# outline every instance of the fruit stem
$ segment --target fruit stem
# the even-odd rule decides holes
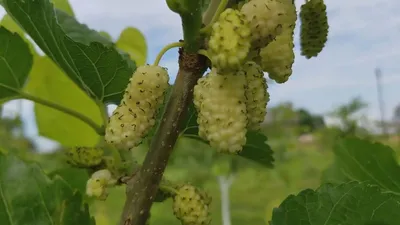
[[[174,188],[163,184],[160,184],[159,187],[159,189],[163,190],[163,191],[171,193],[175,195],[179,192]]]
[[[171,49],[177,47],[182,47],[184,44],[184,42],[174,42],[169,44],[165,46],[164,46],[158,54],[155,60],[153,65],[156,66],[158,66],[160,61],[161,61],[161,59],[166,52]]]
[[[207,58],[196,53],[187,52],[180,47],[179,54],[179,70],[164,112],[151,143],[149,150],[139,171],[134,177],[127,182],[127,195],[126,200],[121,217],[120,225],[145,225],[149,216],[149,212],[158,191],[161,180],[181,130],[184,128],[184,123],[187,117],[189,105],[193,100],[193,90],[199,78],[203,75],[207,68]]]
[[[105,134],[105,130],[104,126],[100,126],[95,122],[91,119],[80,113],[71,109],[58,104],[41,98],[36,96],[31,95],[27,93],[0,83],[0,87],[2,87],[14,92],[18,94],[20,98],[23,98],[45,106],[47,106],[57,110],[63,112],[80,120],[84,122],[89,125],[92,129],[96,131],[96,133],[102,136],[106,135]]]
[[[202,21],[204,25],[208,25],[211,21],[221,1],[222,0],[211,0],[207,9],[203,14],[202,19]]]
[[[204,49],[200,49],[199,51],[198,49],[198,54],[202,55],[208,58],[209,60],[210,58],[206,50]]]
[[[107,106],[102,102],[98,100],[97,99],[96,104],[99,108],[103,121],[104,126],[106,126],[108,123],[108,117],[109,119],[108,113]]]
[[[228,3],[228,0],[220,0],[218,7],[210,22],[206,26],[201,29],[200,28],[200,33],[203,34],[205,34],[210,32],[212,28],[212,25],[218,20],[219,16],[225,9]]]
[[[115,147],[111,145],[109,147],[111,151],[112,156],[115,161],[115,163],[118,167],[122,165],[122,161],[121,156],[119,150]]]

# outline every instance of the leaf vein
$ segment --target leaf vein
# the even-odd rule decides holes
[[[8,217],[11,224],[11,225],[15,224],[12,218],[10,208],[6,200],[6,198],[3,192],[3,190],[1,182],[0,183],[0,195],[2,200],[3,198],[3,201],[7,214]]]

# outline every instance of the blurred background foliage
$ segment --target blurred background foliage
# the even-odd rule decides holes
[[[394,132],[389,135],[376,134],[359,125],[362,118],[356,115],[368,106],[359,98],[354,98],[347,103],[334,109],[327,114],[338,119],[337,125],[326,125],[323,115],[314,115],[306,109],[295,109],[292,103],[285,102],[269,108],[269,112],[263,127],[263,131],[268,137],[268,141],[274,151],[275,163],[275,169],[267,169],[244,159],[238,159],[233,162],[224,156],[218,156],[206,145],[191,139],[183,138],[179,139],[165,175],[169,180],[177,182],[190,182],[203,188],[213,197],[212,212],[214,224],[222,224],[221,195],[221,187],[217,177],[227,177],[230,173],[234,178],[229,190],[231,221],[233,225],[248,224],[266,224],[271,217],[272,209],[290,194],[294,194],[306,188],[317,188],[321,183],[322,178],[327,179],[331,176],[328,172],[323,178],[324,171],[331,165],[333,157],[332,149],[336,138],[351,135],[380,141],[394,148],[396,152],[400,151],[399,136]],[[77,189],[84,191],[88,174],[83,170],[69,167],[63,160],[62,149],[47,153],[41,153],[23,133],[23,124],[19,117],[3,117],[0,121],[0,147],[13,151],[17,151],[25,160],[38,162],[49,175],[59,174]],[[91,202],[91,210],[97,218],[99,225],[114,225],[118,221],[124,200],[124,187],[119,187],[112,190],[109,198],[105,202],[86,199]],[[172,214],[171,201],[153,204],[151,215],[151,224],[180,224]],[[142,145],[132,151],[134,157],[139,161],[143,159],[148,146]],[[394,116],[392,123],[399,121],[398,117]],[[400,107],[395,107],[394,115],[399,111]]]

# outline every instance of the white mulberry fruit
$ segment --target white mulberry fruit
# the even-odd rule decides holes
[[[212,32],[208,41],[208,54],[212,63],[212,67],[217,68],[219,72],[239,69],[247,56],[250,48],[250,30],[249,23],[240,11],[228,8],[221,14],[219,18],[212,26]]]
[[[242,6],[241,11],[246,17],[249,22],[250,20],[250,25],[252,36],[252,49],[263,48],[285,29],[289,27],[295,26],[297,18],[295,3],[290,0],[250,0]]]
[[[155,125],[157,113],[164,100],[164,95],[168,87],[169,77],[168,72],[163,68],[159,66],[145,65],[138,68],[130,79],[130,82],[127,87],[121,103],[113,113],[109,120],[109,123],[106,129],[105,139],[107,143],[112,144],[119,148],[130,149],[140,144],[142,140],[149,132],[154,125]]]
[[[292,66],[295,59],[293,37],[293,30],[288,29],[280,35],[276,37],[276,39],[267,46],[260,51],[261,60],[261,64],[263,71],[268,72],[269,77],[274,80],[278,83],[284,83],[288,80],[292,73]]]
[[[247,81],[246,96],[247,116],[249,121],[248,126],[249,130],[260,130],[260,125],[264,120],[267,112],[266,108],[270,98],[269,94],[267,90],[268,87],[266,79],[262,70],[261,66],[254,62],[250,61],[243,66]]]
[[[234,73],[221,75],[213,68],[210,73],[200,79],[194,89],[194,104],[198,112],[199,136],[210,142],[208,143],[219,152],[236,153],[241,151],[246,142],[247,124],[245,89],[246,87],[246,79],[243,71],[239,70]]]
[[[207,225],[211,223],[210,212],[209,208],[210,200],[205,198],[204,193],[200,192],[196,187],[186,184],[178,188],[177,193],[173,199],[173,211],[175,216],[180,220],[183,225]]]

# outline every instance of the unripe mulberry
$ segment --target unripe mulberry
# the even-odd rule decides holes
[[[268,88],[266,79],[262,70],[261,66],[254,62],[248,61],[243,67],[246,77],[247,82],[246,95],[246,101],[248,121],[248,130],[259,130],[260,124],[264,121],[266,114],[266,110],[267,104],[270,99],[269,93],[267,92],[267,88]]]
[[[72,147],[74,148],[67,149],[65,155],[66,153],[67,159],[67,163],[77,167],[81,167],[83,168],[96,166],[100,164],[101,164],[103,155],[104,153],[103,149],[94,147]]]
[[[244,15],[240,13],[240,11],[229,8],[227,8],[220,16],[218,20],[212,25],[212,32],[208,42],[208,54],[212,63],[212,67],[217,68],[220,72],[239,69],[247,56],[250,48],[250,31],[249,24]]]
[[[329,30],[328,19],[327,17],[326,6],[323,0],[309,0],[301,6],[300,17],[301,23],[300,36],[301,54],[307,58],[316,57],[322,50],[326,44]]]
[[[105,200],[107,198],[108,194],[108,187],[115,185],[116,181],[112,176],[111,172],[106,169],[102,169],[104,170],[99,170],[93,173],[91,177],[87,182],[86,189],[86,194],[91,197],[95,197],[101,200]]]
[[[269,77],[274,80],[278,83],[283,83],[288,80],[292,73],[292,66],[295,59],[293,37],[293,30],[287,29],[272,42],[267,46],[260,51],[261,60],[261,64],[263,71],[268,72]]]
[[[221,75],[213,68],[210,73],[200,79],[194,89],[194,103],[198,114],[199,136],[210,142],[208,143],[219,152],[236,153],[241,151],[246,142],[247,123],[245,90],[246,86],[246,79],[243,71],[238,71],[234,73]]]
[[[286,29],[295,25],[297,19],[296,8],[292,0],[250,0],[242,6],[241,11],[246,17],[250,22],[252,44],[252,48],[258,49],[266,46],[270,42],[278,35],[282,33],[282,30]]]
[[[210,216],[209,203],[210,203],[209,199],[204,199],[203,195],[196,187],[186,184],[178,188],[176,195],[175,195],[173,199],[173,211],[175,216],[180,220],[183,225],[206,225],[210,224],[211,220]]]
[[[140,144],[142,140],[149,132],[154,125],[158,110],[162,104],[164,99],[164,94],[168,86],[169,76],[166,70],[163,67],[146,65],[137,68],[136,72],[132,76],[128,85],[121,103],[113,113],[109,120],[109,123],[106,130],[105,139],[107,143],[112,144],[119,148],[130,149]]]

